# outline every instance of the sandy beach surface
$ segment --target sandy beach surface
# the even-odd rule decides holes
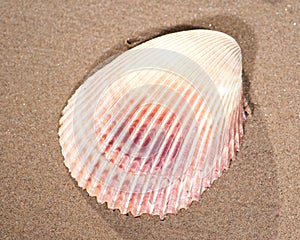
[[[284,1],[271,0],[237,1],[216,0],[206,1],[82,1],[3,1],[0,5],[1,106],[0,231],[0,239],[283,239],[300,239],[300,114],[300,2],[296,0]],[[77,185],[64,165],[57,134],[60,115],[68,99],[93,68],[109,57],[127,50],[129,46],[163,33],[192,28],[206,28],[224,32],[235,38],[242,48],[245,88],[252,112],[245,125],[245,135],[240,151],[228,170],[203,194],[201,200],[175,215],[168,215],[163,222],[156,216],[143,215],[137,218],[108,209],[105,204],[101,205]]]

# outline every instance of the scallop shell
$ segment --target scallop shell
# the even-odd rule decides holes
[[[191,30],[169,34],[153,39],[125,52],[88,78],[78,89],[69,101],[60,120],[59,137],[65,164],[80,187],[86,189],[90,196],[96,196],[99,203],[107,202],[108,208],[119,209],[122,214],[130,212],[135,216],[147,213],[163,218],[168,213],[175,213],[182,208],[186,208],[194,200],[199,200],[200,194],[212,184],[229,165],[239,147],[243,131],[243,122],[245,118],[243,107],[242,84],[242,62],[241,49],[233,38],[221,32],[206,30]]]

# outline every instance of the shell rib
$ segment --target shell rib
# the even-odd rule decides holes
[[[66,106],[60,121],[59,137],[65,164],[80,187],[86,189],[90,196],[97,196],[97,201],[101,203],[107,202],[108,208],[119,209],[124,214],[130,212],[135,216],[147,213],[163,218],[168,213],[176,213],[180,208],[185,208],[194,200],[198,200],[201,194],[229,165],[240,145],[245,117],[243,108],[242,85],[242,59],[240,47],[233,38],[221,32],[205,30],[191,30],[166,35],[153,39],[125,52],[91,76],[79,87]]]

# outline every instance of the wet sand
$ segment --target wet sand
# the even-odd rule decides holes
[[[163,1],[135,1],[129,4],[124,1],[106,1],[102,3],[79,1],[72,3],[49,1],[40,2],[32,1],[4,1],[0,2],[1,20],[0,54],[1,58],[1,171],[1,200],[0,239],[296,239],[300,238],[300,164],[299,160],[300,144],[299,124],[300,74],[299,44],[300,34],[300,1],[241,1],[237,2],[212,0],[205,4],[198,1]],[[83,190],[79,188],[64,165],[57,133],[60,114],[70,96],[91,71],[104,60],[129,48],[137,43],[160,34],[192,28],[206,28],[224,32],[235,38],[243,49],[244,87],[252,112],[245,125],[245,135],[240,151],[228,170],[203,194],[201,199],[176,215],[168,215],[163,222],[156,216],[143,215],[137,218],[107,209],[106,205],[100,205]]]

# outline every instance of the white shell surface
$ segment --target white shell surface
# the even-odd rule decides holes
[[[166,35],[153,39],[125,52],[91,76],[79,87],[66,106],[60,121],[59,136],[65,163],[72,175],[78,182],[79,186],[85,188],[91,196],[96,196],[99,203],[107,202],[109,208],[118,208],[123,213],[131,212],[135,216],[145,213],[158,215],[162,218],[168,213],[176,213],[180,208],[185,208],[194,200],[198,200],[201,194],[229,165],[239,147],[243,131],[242,124],[245,119],[242,102],[242,59],[240,47],[233,38],[221,32],[206,30],[191,30]]]

